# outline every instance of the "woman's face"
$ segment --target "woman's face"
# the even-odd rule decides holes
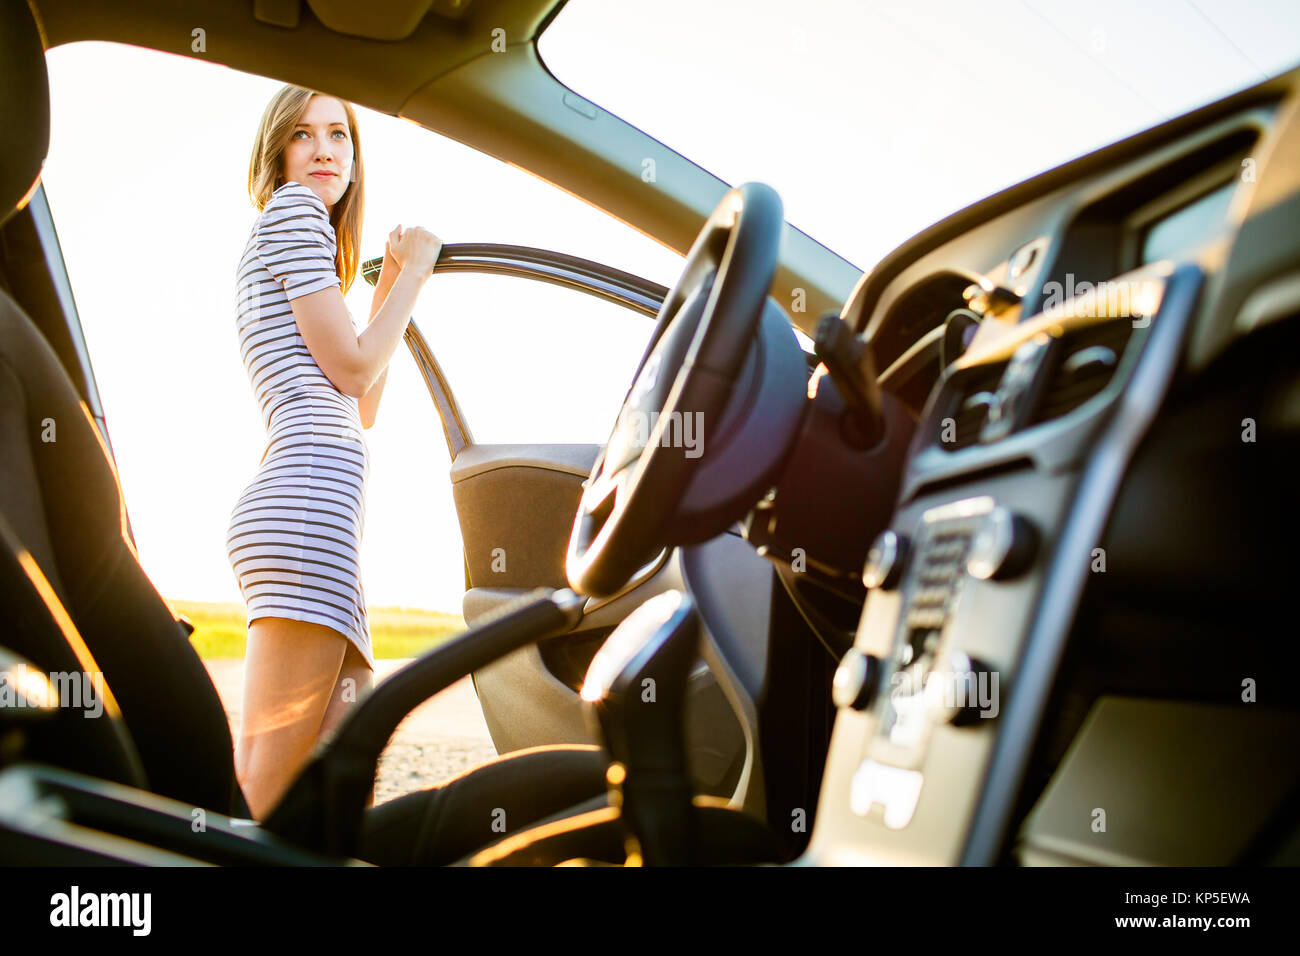
[[[316,95],[309,100],[307,108],[293,132],[284,154],[282,175],[285,180],[301,183],[316,192],[329,211],[349,187],[354,151],[345,111],[341,101],[332,97]]]

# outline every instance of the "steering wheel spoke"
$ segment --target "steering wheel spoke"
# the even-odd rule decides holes
[[[625,482],[625,469],[621,469],[613,475],[603,471],[594,479],[590,479],[585,483],[580,508],[585,512],[602,520],[612,511],[615,500],[620,488]]]

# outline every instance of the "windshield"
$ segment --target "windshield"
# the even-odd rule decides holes
[[[1300,64],[1300,3],[1227,0],[1167,0],[1139,5],[1127,0],[995,0],[988,2],[825,0],[657,0],[652,4],[570,0],[539,38],[539,55],[556,77],[577,92],[730,183],[761,180],[780,192],[788,221],[857,266],[868,268],[905,239],[945,216],[1009,185]]]

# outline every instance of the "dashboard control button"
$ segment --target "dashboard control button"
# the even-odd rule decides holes
[[[982,661],[961,651],[951,651],[944,655],[942,664],[928,673],[924,690],[927,710],[934,721],[962,725],[996,717],[1000,710],[999,685],[998,674]]]
[[[832,689],[832,697],[836,707],[850,707],[856,710],[864,710],[869,706],[874,698],[880,675],[880,660],[853,647],[843,657],[834,675]]]
[[[876,537],[868,554],[862,576],[863,583],[869,589],[891,590],[898,585],[907,555],[907,539],[890,530],[884,530]]]
[[[997,506],[986,515],[972,539],[966,565],[969,575],[982,580],[1004,580],[1020,574],[1030,566],[1037,550],[1038,536],[1035,528],[1029,520],[1012,512],[1004,506]]]

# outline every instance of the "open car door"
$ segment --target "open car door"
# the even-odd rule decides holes
[[[428,341],[413,318],[404,336],[439,414],[451,461],[450,479],[464,546],[465,570],[464,618],[472,626],[527,591],[540,587],[566,588],[565,555],[582,491],[602,446],[594,443],[476,443],[465,413]],[[472,675],[490,734],[499,753],[546,744],[599,742],[595,728],[588,725],[579,692],[587,667],[607,636],[634,608],[665,589],[685,587],[678,549],[663,549],[640,568],[620,591],[608,597],[588,599],[584,621],[572,631],[529,646]],[[561,287],[577,297],[590,296],[613,304],[616,317],[641,323],[647,344],[667,289],[661,285],[585,259],[529,247],[500,244],[448,244],[443,246],[430,283],[435,292],[439,277],[457,273],[477,273]],[[745,759],[745,735],[712,674],[702,660],[693,671],[687,709],[687,735],[697,792],[730,797],[740,779]],[[749,588],[765,611],[772,572],[734,528],[693,550],[692,561],[710,563],[734,587]],[[379,258],[363,263],[362,276],[373,285],[378,280]],[[491,339],[489,330],[480,328],[486,348],[510,348]],[[765,634],[761,618],[750,631]],[[635,367],[627,368],[628,389]],[[610,405],[611,426],[618,404]]]

